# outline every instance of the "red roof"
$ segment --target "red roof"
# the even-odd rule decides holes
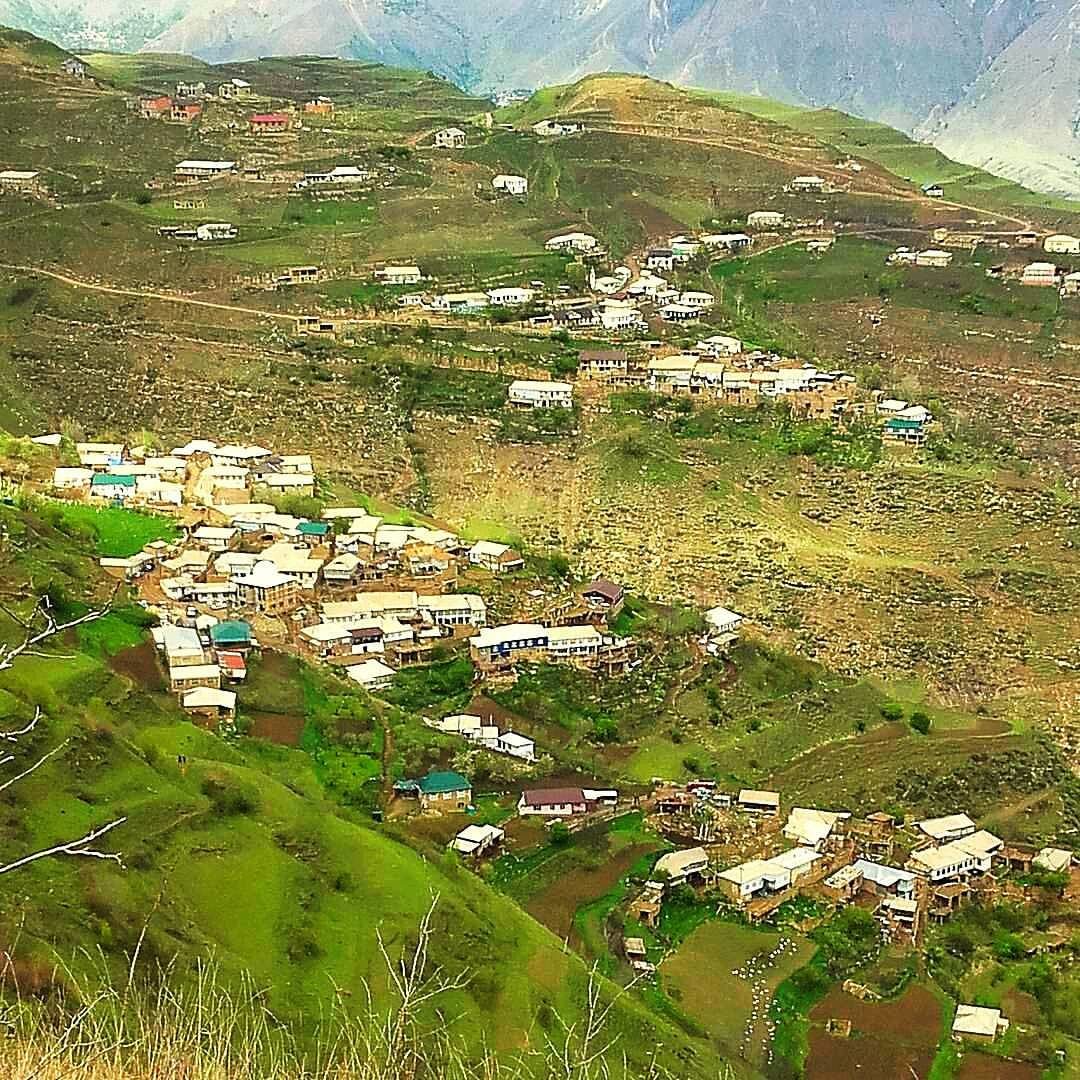
[[[584,804],[586,800],[582,788],[556,788],[552,789],[526,791],[522,793],[526,806],[542,806],[572,804]]]
[[[599,596],[610,604],[614,604],[623,598],[624,592],[622,587],[606,579],[596,579],[582,590],[584,596],[595,595]]]
[[[288,123],[290,117],[286,114],[278,113],[270,113],[268,114],[255,114],[250,117],[250,123],[261,124],[269,124],[273,123],[277,124],[284,123]]]
[[[220,667],[225,669],[237,671],[246,670],[246,662],[241,654],[232,652],[222,652],[218,654],[218,662]]]

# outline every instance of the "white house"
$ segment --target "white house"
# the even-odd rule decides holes
[[[510,385],[508,392],[508,400],[510,404],[535,408],[573,408],[573,388],[571,384],[563,382],[531,380],[515,380]]]
[[[660,310],[660,315],[663,321],[677,323],[700,319],[701,308],[684,304],[680,302],[674,302],[664,305]]]
[[[419,597],[415,591],[374,591],[360,593],[354,601],[329,602],[322,605],[323,621],[351,623],[356,620],[391,616],[404,621],[415,619],[419,609]]]
[[[492,179],[492,186],[494,190],[504,192],[509,195],[518,197],[526,195],[528,191],[528,181],[526,177],[509,174],[499,174]]]
[[[237,696],[236,692],[205,686],[195,688],[184,692],[181,699],[182,707],[187,710],[203,712],[210,712],[231,716],[235,713]]]
[[[1047,253],[1076,255],[1080,253],[1080,238],[1065,234],[1054,234],[1046,238],[1044,242],[1044,249]]]
[[[669,242],[669,246],[678,261],[687,262],[699,254],[703,246],[702,241],[681,235],[672,238]]]
[[[1057,287],[1060,279],[1057,267],[1054,263],[1046,262],[1033,262],[1024,267],[1020,281],[1021,285],[1041,287]]]
[[[94,469],[101,469],[119,463],[123,460],[125,448],[123,444],[107,443],[93,443],[85,442],[76,444],[76,452],[82,466]]]
[[[482,629],[486,624],[486,604],[480,596],[475,594],[442,594],[422,597],[418,600],[420,612],[424,615],[436,626],[471,626]]]
[[[691,354],[676,354],[671,356],[651,358],[647,366],[650,390],[667,392],[688,391],[693,373],[699,361],[698,356]]]
[[[915,827],[937,843],[946,843],[973,834],[976,830],[976,824],[967,814],[960,813],[951,815],[919,821],[915,823]]]
[[[488,302],[493,306],[518,306],[530,303],[534,297],[535,290],[523,287],[499,287],[487,291]]]
[[[595,250],[599,243],[596,237],[582,232],[572,232],[552,237],[545,242],[545,249],[552,251],[567,251],[590,252]]]
[[[653,871],[654,875],[666,874],[668,882],[672,885],[682,884],[690,877],[703,874],[709,868],[709,856],[703,847],[696,847],[689,849],[671,852],[659,857]]]
[[[748,215],[746,221],[747,226],[751,228],[774,228],[782,226],[785,220],[785,216],[782,212],[776,211],[755,211]]]
[[[535,760],[535,741],[527,737],[511,731],[507,731],[498,735],[494,748],[503,753],[531,762]]]
[[[236,161],[218,160],[186,159],[177,164],[174,169],[175,178],[184,182],[192,182],[205,181],[234,173],[236,168]]]
[[[854,869],[863,875],[863,879],[875,886],[878,891],[908,897],[914,892],[916,876],[911,872],[863,859],[858,859],[852,865]]]
[[[495,573],[504,572],[520,569],[524,566],[524,561],[521,556],[508,545],[500,543],[482,540],[477,542],[467,551],[468,564],[482,567]]]
[[[455,837],[451,843],[452,849],[466,856],[481,856],[488,850],[502,841],[505,836],[505,830],[492,825],[484,825],[475,824],[464,827]]]
[[[847,812],[833,812],[810,808],[796,807],[791,809],[789,816],[782,830],[784,837],[798,845],[820,850],[840,822],[848,820],[852,815]]]
[[[648,250],[646,254],[646,267],[651,270],[660,270],[669,271],[673,270],[676,259],[674,253],[670,248],[656,247]]]
[[[1033,867],[1053,873],[1068,873],[1071,869],[1073,854],[1069,850],[1051,847],[1045,847],[1036,854],[1032,861]]]
[[[714,305],[715,301],[715,297],[710,293],[698,291],[685,291],[679,294],[679,303],[691,307],[701,309],[705,309]]]
[[[826,183],[824,179],[815,175],[802,175],[794,178],[790,184],[790,189],[795,192],[804,192],[815,193],[823,191]]]
[[[970,1037],[985,1041],[992,1041],[1009,1028],[1009,1020],[1002,1015],[1000,1009],[964,1004],[958,1004],[951,1031],[954,1037]]]
[[[603,300],[598,310],[598,316],[600,324],[604,329],[614,331],[633,329],[644,326],[644,320],[636,305],[631,301],[608,298]]]
[[[576,122],[557,121],[550,119],[545,119],[533,125],[532,130],[534,134],[544,137],[555,137],[578,133],[584,130],[583,124]]]
[[[54,469],[52,484],[55,489],[60,490],[86,489],[90,486],[94,473],[92,469],[79,467],[59,467]]]
[[[439,294],[433,298],[431,305],[432,309],[460,313],[465,313],[481,311],[488,306],[488,298],[486,293],[470,291],[466,292]]]
[[[392,682],[395,674],[395,670],[377,659],[369,659],[357,664],[348,666],[345,670],[350,678],[369,691],[374,691],[387,688]]]
[[[413,285],[420,283],[422,279],[422,275],[418,266],[412,265],[388,265],[375,270],[373,276],[383,284],[392,286]]]
[[[227,527],[201,526],[191,534],[192,540],[201,547],[208,551],[221,553],[229,549],[238,537],[240,531],[235,528]]]
[[[713,234],[704,235],[701,239],[702,243],[708,248],[725,250],[731,253],[745,250],[751,247],[754,239],[746,233],[739,232],[737,233]]]
[[[201,241],[219,241],[237,238],[238,232],[237,227],[230,223],[223,222],[219,223],[205,223],[196,227],[196,240]]]
[[[936,847],[932,847],[911,853],[906,865],[909,870],[928,878],[932,882],[944,882],[969,874],[977,869],[977,858],[972,852],[962,847],[959,841]]]
[[[466,146],[466,132],[455,126],[435,131],[433,138],[435,148],[449,149],[462,148]]]
[[[746,903],[758,895],[782,891],[790,887],[812,871],[814,865],[822,856],[806,848],[797,847],[781,853],[767,860],[753,859],[717,874],[717,880],[723,892],[737,903]]]
[[[953,253],[939,249],[927,249],[917,253],[915,260],[915,266],[933,268],[947,268],[953,262]]]
[[[702,355],[714,357],[735,356],[742,352],[742,342],[737,338],[725,335],[714,335],[697,342],[694,350]]]

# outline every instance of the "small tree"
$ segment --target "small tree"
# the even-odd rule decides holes
[[[566,822],[559,820],[555,820],[550,829],[550,835],[552,844],[559,846],[567,846],[571,841],[572,835]]]
[[[928,714],[922,711],[917,710],[912,713],[909,719],[909,723],[912,729],[918,733],[925,736],[929,734],[932,724],[932,720]]]

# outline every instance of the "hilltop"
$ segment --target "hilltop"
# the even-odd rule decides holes
[[[832,108],[925,135],[945,151],[1051,193],[1076,195],[1074,132],[1069,129],[1072,59],[1069,5],[1062,0],[1037,5],[1020,0],[894,4],[889,0],[806,3],[796,25],[784,4],[693,0],[646,7],[624,0],[589,8],[562,0],[507,5],[494,12],[473,2],[386,5],[360,9],[341,2],[282,5],[193,0],[177,5],[150,0],[135,13],[111,0],[77,0],[60,14],[37,0],[4,0],[0,18],[82,50],[100,48],[195,54],[211,61],[234,61],[256,56],[314,53],[434,70],[472,92],[542,86],[605,71],[634,71],[683,85],[755,93],[811,108]],[[1031,91],[1031,71],[1052,72]]]

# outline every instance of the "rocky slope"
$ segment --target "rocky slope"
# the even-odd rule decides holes
[[[1040,16],[997,57],[956,104],[922,125],[918,133],[936,144],[946,154],[1045,191],[1075,196],[1080,190],[1080,3],[1063,2],[1046,4]]]

